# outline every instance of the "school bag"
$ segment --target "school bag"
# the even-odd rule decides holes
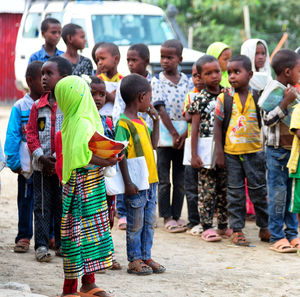
[[[226,133],[229,126],[230,121],[232,113],[233,97],[228,94],[228,92],[224,92],[224,116],[222,128],[222,136],[223,146],[225,145]],[[252,89],[252,95],[255,104],[257,117],[259,129],[261,129],[261,116],[260,109],[258,105],[258,101],[260,96],[261,95],[259,91]]]

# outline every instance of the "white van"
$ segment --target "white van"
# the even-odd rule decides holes
[[[82,51],[82,55],[91,58],[91,52],[95,43],[103,41],[108,42],[112,42],[118,45],[121,53],[121,60],[117,70],[123,75],[129,74],[126,59],[126,54],[130,45],[137,43],[144,43],[149,47],[150,53],[150,72],[155,74],[161,70],[160,65],[160,44],[169,39],[178,38],[163,10],[158,7],[144,3],[119,1],[65,1],[40,1],[30,2],[23,15],[20,26],[17,39],[15,55],[15,64],[16,84],[19,89],[24,89],[27,85],[24,77],[29,58],[32,53],[39,50],[44,42],[40,29],[41,21],[47,17],[53,17],[59,20],[63,25],[69,23],[75,23],[83,27],[86,33],[87,44],[85,49]],[[191,73],[191,66],[203,53],[184,47],[183,56],[183,62],[180,70],[186,73]],[[62,38],[57,47],[61,50],[65,50],[65,45]]]

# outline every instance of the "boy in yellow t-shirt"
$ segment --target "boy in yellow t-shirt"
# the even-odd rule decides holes
[[[247,184],[250,198],[254,205],[256,216],[256,223],[260,228],[259,236],[262,241],[269,241],[270,235],[268,228],[268,219],[266,194],[265,161],[264,154],[262,147],[260,132],[260,118],[257,103],[258,96],[255,96],[255,90],[249,91],[249,82],[253,74],[251,67],[251,62],[248,57],[241,55],[231,59],[228,66],[229,81],[232,87],[230,94],[220,94],[218,98],[215,111],[214,134],[216,145],[216,166],[224,167],[226,163],[228,181],[227,186],[228,211],[230,226],[233,230],[232,243],[239,245],[248,246],[249,244],[242,231],[245,225],[246,207],[245,182],[245,178],[247,178]]]
[[[157,146],[159,134],[159,120],[158,115],[154,108],[150,105],[151,91],[151,87],[147,79],[140,75],[136,74],[131,74],[122,79],[120,89],[121,95],[126,105],[123,115],[121,114],[116,126],[116,134],[115,139],[121,142],[125,140],[129,142],[126,150],[126,157],[120,163],[120,168],[123,177],[125,188],[124,200],[127,214],[127,227],[126,231],[127,249],[127,256],[129,263],[127,272],[139,275],[146,275],[154,273],[161,273],[165,271],[165,267],[151,259],[151,251],[153,240],[155,219],[156,217],[156,190],[158,178],[153,149]],[[149,184],[150,186],[148,190],[139,190],[136,185],[132,182],[127,164],[127,159],[145,157],[149,175]],[[153,121],[153,131],[151,132],[142,118],[138,116],[138,112],[147,112]],[[136,168],[136,170],[141,170],[141,168]]]

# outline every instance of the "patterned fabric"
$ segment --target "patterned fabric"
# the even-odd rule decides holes
[[[227,214],[226,184],[226,174],[225,170],[221,169],[209,169],[201,168],[198,174],[198,191],[199,203],[198,201],[199,208],[200,222],[204,229],[208,229],[212,227],[213,222],[213,218],[212,214],[216,211],[218,215],[217,217],[218,229],[225,229],[227,226],[228,215]]]
[[[213,94],[209,92],[205,89],[203,89],[199,94],[195,96],[194,101],[191,105],[189,111],[192,115],[193,114],[195,113],[200,114],[200,118],[199,137],[208,137],[213,136],[214,120],[214,115],[217,95]]]
[[[165,108],[171,120],[184,120],[182,113],[182,107],[184,103],[186,95],[190,90],[190,85],[189,80],[184,73],[180,73],[180,79],[178,83],[179,84],[175,84],[166,78],[162,71],[159,74],[159,78],[153,77],[151,84],[152,88],[152,94],[153,106],[164,105]]]
[[[77,64],[75,64],[71,63],[72,67],[72,75],[75,75],[80,76],[83,74],[91,76],[93,72],[93,67],[92,63],[90,59],[83,56],[79,55],[79,60]]]
[[[232,109],[232,113],[228,128],[226,134],[224,152],[235,155],[252,153],[260,151],[262,149],[260,128],[259,129],[255,103],[253,98],[251,92],[249,92],[245,104],[243,109],[243,107],[239,97],[239,95],[236,91],[235,93],[230,94],[233,98]],[[224,116],[224,95],[223,93],[218,96],[215,111],[218,118],[223,122]]]
[[[46,52],[43,44],[42,49],[32,54],[29,59],[29,64],[34,61],[40,61],[44,62],[48,61],[48,60],[51,56]],[[65,52],[58,50],[56,47],[56,51],[54,55],[55,56],[59,56],[63,54]]]
[[[128,159],[143,156],[145,157],[149,173],[149,183],[154,183],[158,182],[158,178],[155,160],[149,131],[146,124],[142,118],[132,120],[127,117],[122,113],[116,127],[116,135],[115,140],[122,141],[129,141],[128,145],[126,149],[126,156]],[[136,129],[137,134],[133,135],[130,123],[134,126],[133,129]]]
[[[63,255],[64,271],[66,279],[74,279],[93,272],[106,269],[112,267],[113,257],[113,243],[111,237],[104,181],[102,169],[98,167],[92,170],[81,168],[73,170],[70,179],[63,189],[63,210],[61,228],[61,244]]]
[[[296,130],[300,129],[300,104],[298,104],[294,110],[292,114],[290,129],[291,134],[294,134],[293,143],[290,158],[288,163],[287,166],[289,169],[289,173],[292,175],[289,177],[295,177],[300,178],[299,162],[300,146],[300,139],[295,134]],[[298,171],[297,169],[298,166]]]
[[[115,139],[115,129],[111,121],[111,128],[109,127],[108,122],[109,118],[106,116],[102,116],[100,115],[102,123],[104,130],[104,135],[109,138],[111,139]]]

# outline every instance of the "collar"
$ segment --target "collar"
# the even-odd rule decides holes
[[[37,109],[44,108],[42,107],[49,106],[51,109],[51,106],[50,106],[48,98],[50,94],[50,92],[45,92],[47,93],[43,94],[39,100],[38,104],[37,105]],[[57,104],[56,103],[55,101],[53,107]]]
[[[41,59],[48,59],[52,56],[49,56],[49,55],[46,51],[44,47],[44,45],[42,45],[41,52]],[[57,47],[54,55],[55,56],[59,56],[63,54],[65,52],[58,50]]]
[[[165,77],[164,73],[162,72],[160,72],[159,75],[159,80],[174,86],[178,86],[183,83],[188,83],[188,79],[186,75],[184,73],[180,72],[179,71],[180,77],[179,83],[175,84]]]
[[[117,72],[112,78],[107,77],[104,73],[102,73],[98,76],[105,81],[110,82],[119,82],[123,77],[122,75]]]

